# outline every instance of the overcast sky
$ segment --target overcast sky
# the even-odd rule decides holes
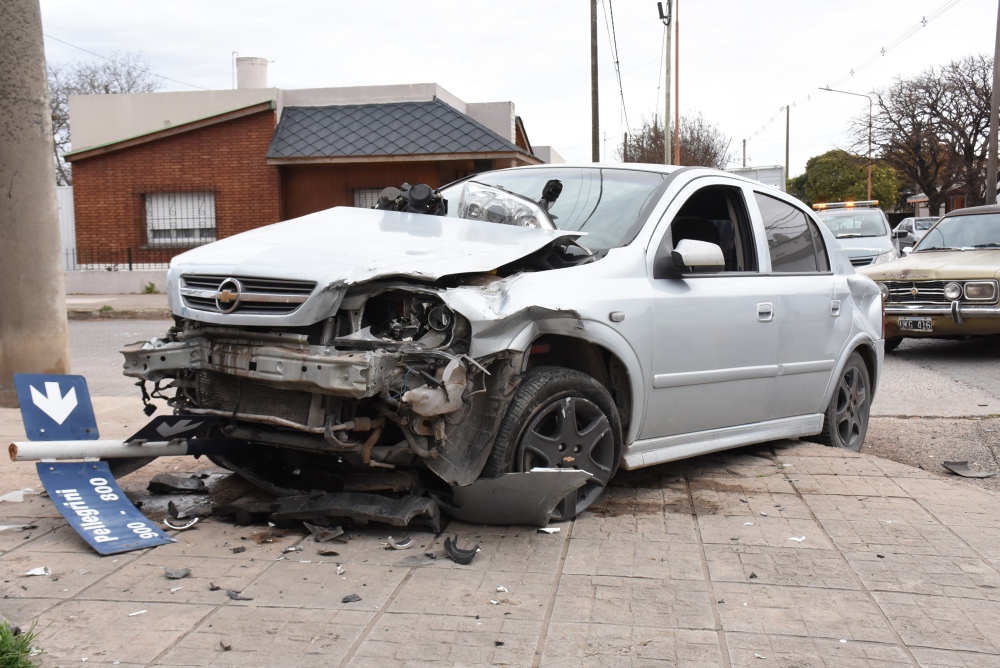
[[[416,1],[274,0],[137,2],[133,0],[41,0],[47,59],[60,62],[94,58],[53,38],[105,56],[113,51],[141,51],[155,73],[201,88],[223,89],[232,87],[232,52],[269,59],[269,86],[299,88],[434,82],[466,102],[513,100],[533,145],[551,145],[570,162],[590,162],[591,151],[589,3],[579,0],[428,0]],[[849,145],[846,129],[851,118],[868,112],[863,98],[819,91],[825,85],[861,94],[972,53],[994,53],[998,0],[679,0],[680,113],[700,112],[731,139],[731,157],[742,160],[742,139],[747,139],[748,166],[784,164],[785,143],[784,105],[791,104],[790,174],[802,173],[807,158]],[[600,126],[603,160],[615,161],[623,133],[662,111],[662,28],[654,0],[603,0],[598,7]],[[610,45],[609,26],[612,11],[624,99],[624,113]],[[889,48],[912,28],[938,14],[895,48]],[[163,90],[197,90],[190,86],[165,80]]]

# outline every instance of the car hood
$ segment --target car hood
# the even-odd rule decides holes
[[[858,271],[876,280],[925,280],[982,279],[1000,278],[1000,249],[986,250],[956,251],[932,251],[912,253],[898,260],[869,267],[858,268]]]
[[[307,280],[348,285],[383,277],[400,276],[431,280],[454,274],[489,271],[524,257],[556,241],[578,238],[582,233],[518,227],[455,218],[346,207],[338,207],[235,235],[181,254],[171,262],[171,273],[190,272]]]
[[[863,257],[867,257],[884,254],[893,250],[893,246],[888,237],[847,237],[836,239],[839,244],[849,258]]]

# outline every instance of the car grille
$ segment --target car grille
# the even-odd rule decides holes
[[[870,265],[874,262],[875,258],[873,257],[863,257],[859,258],[851,258],[851,264],[856,267],[861,266],[866,266]]]
[[[196,375],[197,396],[201,408],[208,408],[233,413],[237,416],[274,416],[301,424],[307,424],[312,394],[307,392],[286,390],[278,390],[257,382],[210,371],[199,371]]]
[[[197,310],[218,313],[274,315],[286,315],[295,311],[309,296],[315,288],[316,282],[232,276],[184,275],[181,279],[180,293],[185,306]],[[231,293],[238,284],[239,294],[234,306],[232,301],[220,301],[220,287]]]
[[[947,282],[941,281],[883,281],[889,290],[889,303],[908,303],[941,304],[947,305],[952,302],[944,297],[944,287]]]

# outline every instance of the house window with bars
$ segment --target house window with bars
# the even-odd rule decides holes
[[[144,195],[148,244],[155,246],[183,246],[198,245],[214,241],[216,237],[216,221],[214,192],[177,192],[175,193],[148,193]]]
[[[360,208],[373,208],[378,201],[382,189],[378,188],[373,189],[360,189],[354,190],[354,206]]]

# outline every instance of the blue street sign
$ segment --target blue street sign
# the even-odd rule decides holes
[[[168,441],[176,439],[187,439],[202,435],[211,427],[226,422],[227,418],[216,416],[184,415],[158,416],[127,440],[128,442],[137,441]]]
[[[99,436],[96,420],[85,378],[77,375],[33,374],[14,374],[14,381],[26,434],[29,440],[97,440]]]
[[[105,555],[158,546],[175,541],[160,530],[136,508],[122,492],[109,469],[106,461],[93,462],[38,462],[36,466],[39,477],[54,504],[71,526],[100,554]]]

